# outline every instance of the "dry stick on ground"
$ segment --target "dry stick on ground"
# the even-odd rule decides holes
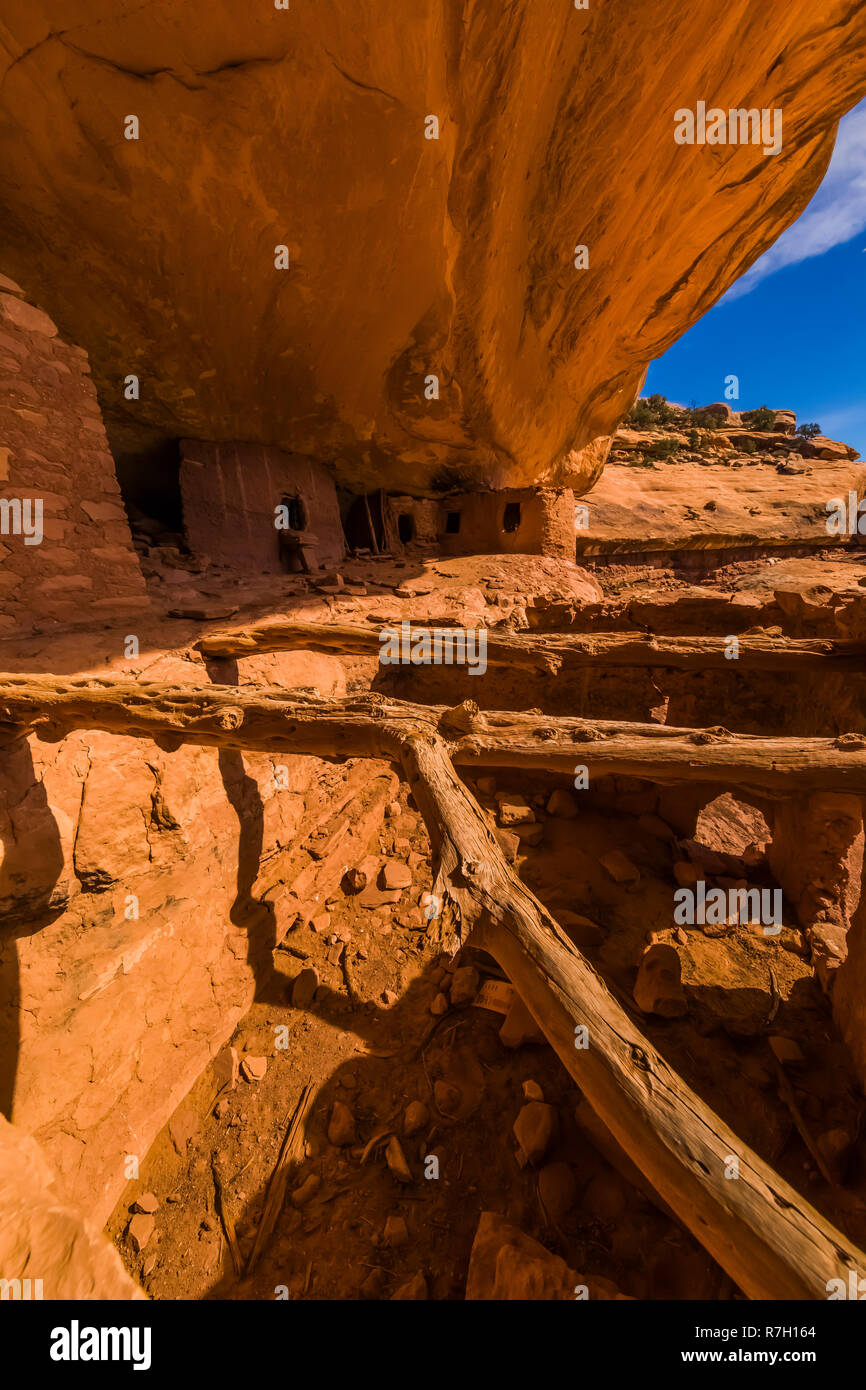
[[[552,673],[616,666],[666,668],[694,671],[707,669],[754,670],[778,674],[835,671],[853,672],[866,670],[866,642],[854,639],[802,639],[743,636],[737,638],[737,657],[733,657],[730,637],[657,636],[643,637],[627,633],[579,635],[542,634],[504,634],[495,629],[486,629],[486,657],[488,665]],[[376,656],[382,649],[379,630],[372,626],[279,620],[205,636],[195,646],[210,657],[233,657],[284,650],[302,649]],[[381,632],[399,631],[399,624],[381,622]],[[413,621],[410,626],[417,636],[427,625]],[[448,631],[462,631],[455,624]]]
[[[212,1169],[218,1211],[229,1247],[233,1265],[237,1276],[241,1275],[243,1266],[236,1233],[234,1221],[227,1207],[223,1185],[214,1162]]]
[[[300,1156],[301,1144],[301,1128],[313,1097],[313,1082],[308,1082],[303,1088],[285,1136],[268,1188],[260,1222],[246,1270],[247,1278],[252,1274],[270,1236],[285,1199],[285,1193],[292,1164]]]
[[[367,520],[371,538],[371,544],[373,553],[378,555],[380,551],[373,522],[368,496],[364,492],[364,502]]]
[[[678,1076],[617,1003],[603,981],[507,863],[479,807],[460,781],[429,710],[383,701],[333,702],[308,698],[290,703],[276,690],[248,694],[238,689],[145,686],[107,680],[64,682],[50,678],[0,677],[0,719],[12,727],[43,721],[42,734],[55,739],[74,727],[169,736],[174,747],[185,741],[328,756],[377,756],[401,764],[429,830],[437,873],[434,891],[446,912],[459,916],[462,936],[490,952],[506,972],[556,1052],[605,1126],[674,1212],[745,1293],[754,1298],[826,1298],[829,1279],[866,1274],[866,1257],[736,1136]],[[866,759],[861,749],[850,753],[864,780]],[[739,1161],[739,1177],[727,1178],[732,1156]],[[800,775],[807,777],[811,758],[802,756]],[[578,1046],[581,1028],[587,1029],[588,1047]],[[451,722],[466,722],[458,706]],[[761,745],[772,740],[736,740]]]

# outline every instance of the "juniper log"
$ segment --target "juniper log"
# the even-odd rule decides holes
[[[598,667],[635,667],[670,668],[691,671],[710,669],[762,671],[769,674],[842,671],[849,673],[866,670],[866,642],[854,639],[793,638],[760,636],[719,637],[677,636],[636,636],[630,633],[580,634],[505,634],[496,629],[480,629],[486,632],[488,665],[554,673]],[[250,627],[208,635],[198,640],[196,648],[209,657],[235,657],[279,651],[301,649],[375,656],[381,651],[380,632],[399,630],[399,624],[381,622],[381,628],[348,624],[289,621],[271,621]],[[411,623],[412,632],[421,634],[430,623]]]
[[[384,756],[381,731],[386,721],[395,729],[438,728],[453,762],[464,767],[498,767],[550,772],[572,777],[576,765],[586,766],[593,776],[625,774],[664,785],[699,781],[741,789],[774,800],[806,792],[835,791],[866,796],[866,735],[847,733],[834,737],[808,738],[734,734],[720,727],[689,729],[645,723],[555,717],[532,712],[482,711],[470,700],[452,709],[391,699],[377,693],[339,699],[323,698],[316,693],[265,686],[174,685],[95,677],[63,681],[52,676],[0,675],[0,724],[32,726],[41,738],[60,738],[72,728],[95,728],[123,734],[149,735],[164,744],[179,740],[224,745],[226,732],[232,732],[235,748],[306,752],[325,757]]]

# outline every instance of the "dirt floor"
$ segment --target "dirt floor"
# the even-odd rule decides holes
[[[407,865],[412,881],[393,904],[374,905],[381,892],[339,891],[312,923],[299,920],[277,950],[270,997],[259,1000],[153,1146],[109,1225],[127,1266],[153,1298],[462,1298],[479,1214],[498,1212],[585,1278],[602,1278],[632,1298],[709,1299],[739,1296],[729,1280],[682,1227],[657,1207],[647,1189],[609,1164],[580,1123],[581,1097],[551,1049],[538,1041],[507,1048],[499,1037],[504,1015],[470,1000],[476,986],[501,974],[489,959],[471,951],[454,960],[441,956],[424,900],[431,887],[426,832],[404,789],[370,842],[369,884],[384,863]],[[495,792],[530,798],[536,818],[516,857],[522,878],[563,923],[660,1051],[739,1135],[860,1244],[866,1239],[866,1171],[859,1146],[863,1105],[798,933],[790,928],[770,940],[754,927],[673,929],[670,914],[678,849],[654,818],[582,812],[576,820],[546,813],[553,784],[470,784],[495,820]],[[679,1019],[648,1018],[632,1001],[638,961],[650,942],[673,943],[680,955],[687,1010]],[[306,1082],[314,1084],[302,1155],[291,1170],[286,1201],[253,1272],[247,1269],[266,1193],[289,1121]],[[834,1187],[821,1174],[780,1094],[770,1037],[790,1040],[803,1056],[787,1066],[803,1122],[837,1167]],[[556,1111],[555,1129],[534,1161],[521,1167],[513,1127],[523,1107],[542,1099]],[[141,1194],[156,1218],[144,1248],[137,1251],[129,1223]],[[602,861],[617,849],[641,875],[635,882],[617,883]],[[388,1135],[396,1135],[407,1167],[401,1174],[388,1165]],[[447,998],[456,972],[468,963],[479,975],[463,974],[456,1005]],[[236,1228],[241,1270],[234,1269],[225,1222]],[[232,1048],[241,1074],[232,1082]],[[305,1003],[303,979],[314,993]]]

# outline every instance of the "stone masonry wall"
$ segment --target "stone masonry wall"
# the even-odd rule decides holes
[[[463,494],[444,499],[441,508],[440,543],[444,554],[538,554],[575,560],[574,495],[571,489],[546,489],[542,488]],[[505,509],[510,504],[520,506],[520,521],[515,530],[504,530]],[[447,532],[446,523],[448,512],[460,512],[460,532]]]
[[[149,606],[117,480],[86,353],[62,340],[49,316],[25,301],[18,285],[0,275],[0,636],[125,616]],[[42,513],[41,528],[37,526],[39,501]]]

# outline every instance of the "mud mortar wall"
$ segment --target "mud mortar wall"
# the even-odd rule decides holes
[[[502,553],[551,556],[575,560],[574,495],[571,489],[538,488],[459,494],[442,503],[442,529],[440,540],[443,553],[449,555]],[[460,532],[450,533],[446,530],[446,519],[449,513],[460,513]],[[513,529],[506,529],[506,514],[511,508],[512,514]]]
[[[149,607],[134,548],[85,351],[62,341],[51,318],[21,298],[10,280],[0,279],[0,375],[0,494],[15,510],[29,500],[30,521],[16,525],[15,511],[3,507],[0,541],[0,637],[57,623],[66,626],[86,616],[93,623]],[[37,530],[34,506],[41,501],[42,526]]]

